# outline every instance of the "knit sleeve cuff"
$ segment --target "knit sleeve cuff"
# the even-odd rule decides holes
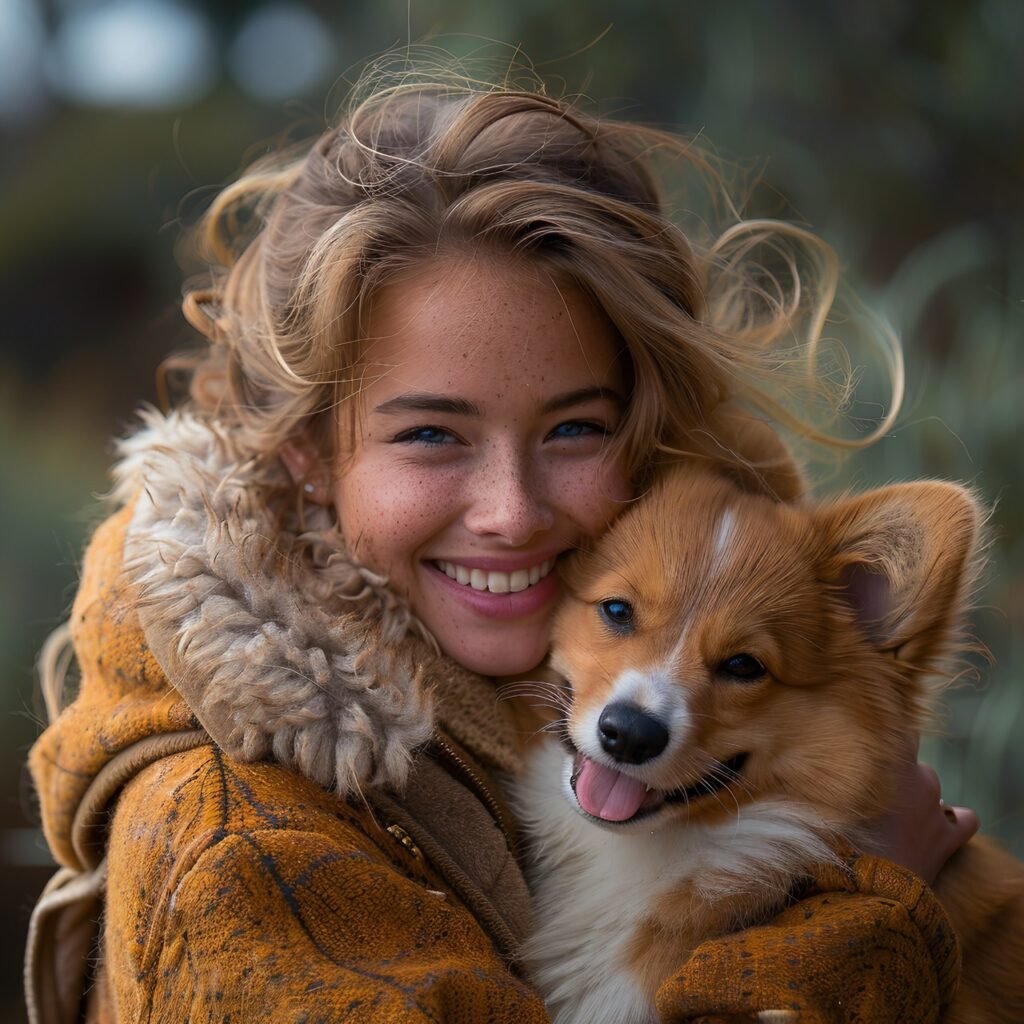
[[[821,865],[812,878],[812,892],[827,892],[844,891],[861,893],[902,905],[912,925],[916,927],[933,960],[937,978],[941,1005],[948,1005],[959,983],[960,971],[960,951],[958,939],[948,915],[932,889],[915,873],[887,859],[846,848],[840,852],[840,863]]]
[[[903,1024],[936,1024],[954,994],[959,979],[959,949],[954,930],[936,897],[919,877],[887,861],[845,850],[834,864],[818,868],[801,898],[765,923],[705,941],[659,990],[655,1001],[662,1024],[720,1024],[753,1021],[786,1022],[790,1024],[849,1024],[854,1021],[899,1021]]]

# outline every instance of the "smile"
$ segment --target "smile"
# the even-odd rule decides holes
[[[491,571],[470,568],[446,561],[436,560],[433,564],[449,578],[476,591],[484,591],[496,594],[518,593],[527,589],[546,577],[555,565],[555,559],[549,559],[532,567],[511,572]]]

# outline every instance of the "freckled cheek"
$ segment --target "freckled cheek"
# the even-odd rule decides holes
[[[585,533],[591,536],[599,536],[624,509],[633,495],[623,472],[616,466],[602,466],[595,469],[585,470],[569,478],[562,480],[560,486],[562,507],[572,510],[573,516]]]
[[[351,551],[362,563],[378,572],[395,575],[396,583],[411,565],[417,550],[443,529],[447,518],[444,513],[451,500],[450,492],[440,485],[425,487],[413,482],[396,480],[387,482],[375,473],[369,483],[357,475],[350,475],[340,484],[337,505],[343,534]]]

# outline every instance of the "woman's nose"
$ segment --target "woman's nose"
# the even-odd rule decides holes
[[[483,463],[470,484],[471,490],[469,506],[465,518],[466,527],[477,536],[493,536],[515,545],[525,544],[536,534],[554,525],[554,511],[541,474],[532,470],[529,461],[516,452],[495,452]]]

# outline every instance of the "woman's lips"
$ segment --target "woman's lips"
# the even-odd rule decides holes
[[[559,580],[557,572],[553,571],[554,558],[536,564],[529,569],[518,569],[511,572],[479,569],[439,560],[423,562],[429,578],[463,606],[484,617],[498,619],[513,619],[532,615],[553,603],[559,592]],[[470,579],[463,584],[458,578],[460,568],[469,571]],[[456,577],[452,579],[442,566],[456,566]],[[521,589],[512,590],[512,582],[521,586],[525,572],[527,585]],[[531,575],[537,576],[537,582],[530,582]],[[501,591],[507,583],[508,592]],[[497,589],[490,589],[490,584],[495,584]]]

